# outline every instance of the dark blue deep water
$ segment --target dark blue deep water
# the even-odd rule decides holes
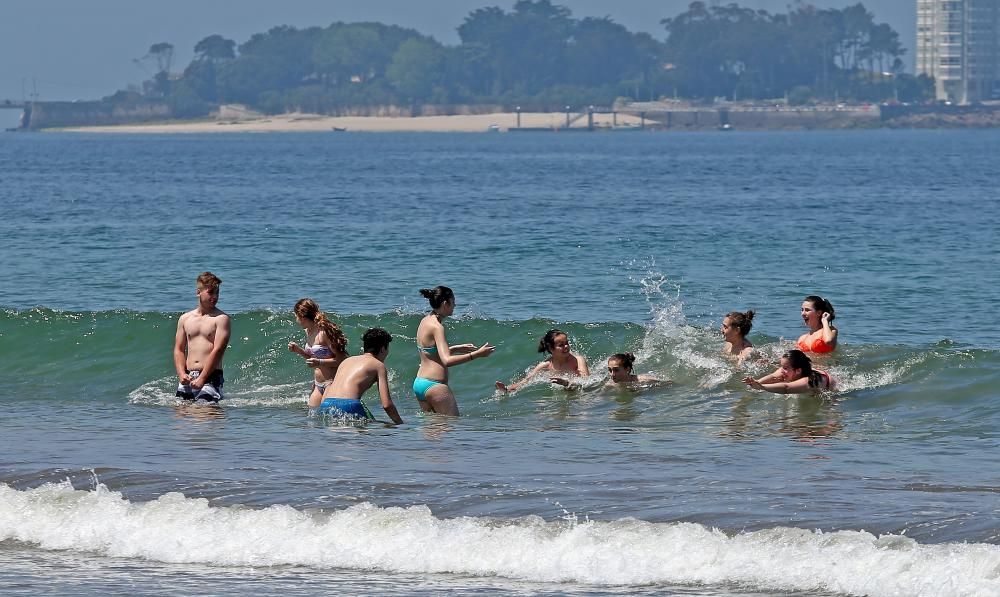
[[[0,550],[0,584],[17,593],[148,594],[487,593],[738,595],[1000,595],[1000,335],[994,297],[1000,284],[998,131],[861,131],[804,133],[99,135],[0,135]],[[356,352],[365,328],[383,326],[395,336],[387,363],[404,426],[359,428],[306,416],[309,372],[285,345],[302,338],[289,309],[300,297],[311,296],[345,329]],[[195,306],[194,278],[207,268],[223,278],[220,306],[233,315],[234,332],[225,363],[228,398],[220,408],[174,402],[171,348],[177,315]],[[454,288],[459,308],[447,325],[452,343],[492,341],[497,353],[451,372],[462,418],[422,416],[409,388],[417,363],[413,334],[426,305],[417,289],[439,284]],[[839,380],[837,393],[791,397],[748,391],[739,379],[766,371],[804,330],[798,306],[809,293],[825,296],[836,306],[841,348],[816,360]],[[538,361],[537,340],[550,327],[562,327],[595,371],[590,389],[569,392],[542,382],[501,397],[492,382],[515,378]],[[719,324],[726,311],[756,309],[752,335],[764,359],[739,370],[720,357]],[[640,392],[607,390],[599,382],[608,354],[628,350],[638,355],[637,369],[675,382]]]

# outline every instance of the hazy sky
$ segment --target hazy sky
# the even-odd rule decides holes
[[[252,35],[278,25],[325,26],[335,21],[376,21],[413,28],[446,44],[458,43],[456,29],[472,9],[497,5],[509,11],[515,1],[493,2],[486,0],[248,0],[162,0],[158,2],[130,0],[33,0],[26,2],[4,2],[0,16],[0,99],[18,99],[36,89],[41,100],[72,99],[95,99],[150,77],[132,61],[143,56],[153,43],[168,42],[175,46],[175,70],[181,70],[192,58],[194,44],[210,34],[220,34],[241,44]],[[609,16],[632,31],[647,31],[659,39],[666,37],[659,20],[683,12],[690,0],[554,0],[554,4],[569,7],[576,18]],[[861,0],[875,15],[877,21],[887,22],[900,33],[902,43],[908,49],[906,60],[912,69],[916,0]],[[722,0],[774,12],[785,12],[793,0]],[[841,8],[859,0],[810,0],[815,6]]]

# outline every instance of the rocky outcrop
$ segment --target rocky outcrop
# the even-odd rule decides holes
[[[1000,127],[1000,105],[982,105],[957,106],[941,105],[889,106],[883,107],[883,114],[884,126],[892,128],[995,128]]]

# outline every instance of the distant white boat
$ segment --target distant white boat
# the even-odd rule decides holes
[[[499,125],[495,124],[490,124],[487,128],[487,132],[494,133],[500,132],[501,130]]]

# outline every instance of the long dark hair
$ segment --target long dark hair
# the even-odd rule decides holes
[[[454,293],[450,288],[443,286],[437,286],[432,289],[422,289],[419,291],[421,295],[428,299],[432,309],[437,309],[445,302],[449,301],[454,302]]]
[[[538,347],[538,352],[542,353],[547,352],[551,353],[555,345],[555,338],[559,335],[568,335],[564,332],[554,328],[546,332],[546,333],[540,341]]]
[[[796,349],[791,349],[782,355],[782,358],[788,359],[792,368],[801,370],[804,376],[808,376],[808,386],[815,387],[821,388],[824,384],[824,377],[818,372],[813,370],[811,360],[803,351]]]
[[[821,313],[830,313],[829,321],[833,321],[835,318],[835,313],[834,308],[828,300],[816,295],[812,295],[805,297],[804,301],[810,302],[815,310]]]

